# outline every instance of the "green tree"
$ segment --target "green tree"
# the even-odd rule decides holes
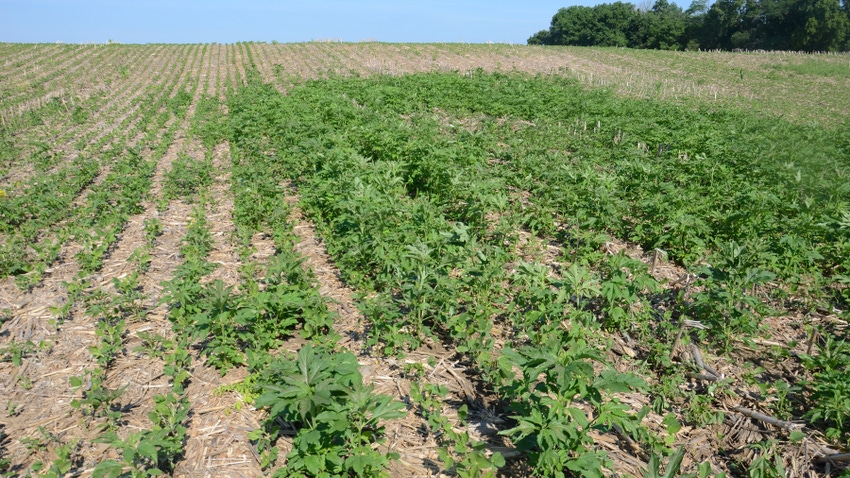
[[[559,10],[552,19],[549,37],[551,44],[589,46],[593,44],[593,30],[595,27],[595,21],[592,7],[580,6],[571,6],[573,7],[559,9]]]
[[[527,41],[527,45],[546,45],[551,44],[550,35],[550,30],[541,30],[535,34],[530,37]]]
[[[845,51],[850,51],[850,0],[842,0],[842,10],[844,11],[846,20],[848,25],[847,30],[845,37],[845,44],[842,50]]]
[[[761,40],[760,48],[768,50],[787,50],[791,49],[791,32],[802,25],[802,20],[792,13],[795,3],[799,0],[761,0],[760,5],[764,23],[762,27]]]
[[[722,49],[729,50],[733,48],[732,40],[732,36],[740,30],[741,20],[741,12],[744,2],[743,0],[717,0],[711,7],[705,16],[700,32],[699,42],[704,48],[711,49]]]
[[[733,48],[748,49],[758,49],[762,47],[763,41],[764,25],[762,7],[760,0],[745,0],[739,11],[739,23],[736,30],[732,35],[730,39]]]
[[[624,47],[633,45],[640,14],[632,4],[620,2],[609,4],[601,4],[594,7],[598,29],[594,37],[595,45],[602,46],[613,46]]]
[[[657,0],[651,10],[639,15],[637,30],[631,45],[638,48],[659,49],[683,49],[686,44],[686,31],[688,23],[688,16],[680,7],[665,0]]]
[[[609,4],[601,4],[594,7],[576,6],[560,9],[552,19],[548,37],[548,44],[588,46],[614,46],[625,47],[631,45],[637,26],[638,14],[633,4],[619,2]],[[528,40],[538,41],[545,38],[540,32]]]
[[[528,39],[528,44],[548,44],[590,46],[609,46],[660,49],[750,49],[824,51],[850,50],[850,0],[717,0],[709,6],[709,0],[695,0],[686,11],[668,0],[656,0],[651,9],[641,12],[632,4],[620,2],[598,5],[594,7],[577,6],[561,9],[553,16],[549,30],[540,31]]]
[[[700,41],[702,36],[702,28],[707,12],[709,11],[708,0],[693,0],[690,6],[685,12],[687,20],[683,43],[685,44],[685,48],[689,50],[695,50],[701,47]]]
[[[794,14],[799,18],[804,19],[802,26],[798,26],[791,34],[791,45],[793,49],[808,51],[837,51],[846,47],[845,39],[847,39],[850,26],[846,12],[842,10],[839,0],[802,0],[795,5]]]

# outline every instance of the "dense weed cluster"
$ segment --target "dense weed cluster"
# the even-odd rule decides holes
[[[654,454],[670,452],[641,425],[645,411],[631,411],[614,397],[617,392],[648,390],[645,379],[591,366],[608,360],[598,352],[612,330],[638,337],[649,354],[642,359],[644,377],[677,377],[673,347],[678,341],[708,344],[722,353],[765,332],[762,319],[785,310],[846,309],[848,298],[842,283],[850,270],[850,231],[844,225],[848,213],[846,143],[837,131],[804,127],[727,110],[677,108],[664,103],[620,99],[561,78],[476,73],[322,80],[298,86],[284,96],[255,80],[229,100],[232,143],[255,150],[270,170],[293,181],[345,279],[362,290],[361,308],[373,325],[370,340],[378,353],[401,354],[431,339],[452,345],[475,368],[513,416],[516,427],[503,431],[520,448],[541,476],[559,476],[566,470],[585,472],[609,465],[587,434],[591,430],[620,430]],[[694,275],[693,291],[665,291],[645,264],[621,254],[607,255],[603,248],[612,236],[663,252]],[[826,426],[837,443],[847,443],[848,431],[835,402],[824,398],[838,386],[828,371],[809,365],[819,378],[808,384],[789,384],[800,399],[811,394],[814,411],[805,414],[813,426]],[[491,468],[502,461],[471,464],[476,445],[446,432],[431,402],[439,390],[419,390],[420,412],[450,444],[444,453],[446,466]],[[517,254],[518,231],[525,230],[563,245],[560,270]],[[657,413],[674,412],[664,397],[659,397]],[[693,332],[678,332],[688,320],[702,325]],[[691,421],[712,415],[694,411]],[[577,400],[592,409],[574,407]]]

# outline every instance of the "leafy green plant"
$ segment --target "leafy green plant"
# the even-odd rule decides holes
[[[187,382],[191,375],[188,369],[191,360],[191,356],[189,352],[189,345],[187,339],[182,338],[173,348],[164,355],[165,365],[163,369],[163,373],[171,378],[172,382],[172,393],[183,394]]]
[[[663,475],[660,470],[660,460],[658,455],[654,454],[651,456],[647,466],[647,470],[643,477],[648,478],[675,478],[679,473],[680,467],[685,454],[684,449],[680,447],[677,452],[670,457]]]
[[[7,416],[12,417],[17,415],[20,414],[21,410],[21,405],[16,403],[13,403],[10,399],[9,401],[8,399],[6,408],[7,414]]]
[[[28,376],[23,375],[20,375],[17,381],[17,385],[24,389],[25,390],[29,390],[33,388],[33,385],[32,378]]]
[[[67,299],[60,305],[50,307],[51,312],[54,316],[54,326],[58,326],[60,325],[70,318],[72,309],[76,304],[78,299],[83,296],[84,288],[84,283],[80,281],[73,281],[69,282],[62,282],[67,291]]]
[[[112,282],[119,296],[114,302],[122,312],[129,313],[136,309],[135,305],[127,307],[136,301],[145,299],[141,292],[140,275],[139,271],[135,270],[122,278],[113,278]]]
[[[750,464],[747,470],[748,475],[752,478],[781,478],[786,476],[786,471],[783,464],[782,456],[777,448],[778,442],[773,439],[768,439],[760,442],[751,444],[749,447],[756,450],[757,455]]]
[[[72,408],[81,410],[84,415],[95,418],[105,417],[107,420],[103,427],[110,429],[114,428],[122,415],[121,407],[116,401],[122,396],[128,385],[114,390],[104,387],[105,372],[101,369],[86,370],[82,376],[75,376],[70,378],[70,384],[73,389],[81,391],[81,397],[72,399],[70,404]]]
[[[204,340],[204,351],[207,355],[209,363],[224,372],[235,365],[245,365],[245,359],[240,346],[240,342],[250,341],[253,336],[248,326],[252,318],[260,312],[241,302],[241,298],[232,294],[232,287],[226,287],[222,281],[217,280],[207,290],[207,300],[198,307],[204,311],[193,316],[194,338]]]
[[[476,72],[465,75],[413,75],[402,78],[335,78],[297,85],[282,96],[252,75],[247,85],[228,99],[228,131],[233,159],[234,218],[243,245],[258,231],[273,235],[280,254],[292,241],[276,175],[287,176],[298,189],[301,207],[316,227],[346,282],[359,289],[358,305],[372,325],[367,343],[379,352],[400,354],[430,338],[449,344],[511,405],[517,426],[510,432],[542,474],[562,472],[569,461],[581,457],[596,468],[604,461],[584,432],[587,427],[611,428],[608,419],[654,453],[663,452],[663,444],[638,425],[642,416],[625,413],[603,390],[608,375],[587,372],[586,357],[568,358],[580,338],[601,326],[639,340],[638,357],[649,347],[649,363],[665,383],[657,389],[655,409],[669,414],[684,399],[678,391],[681,370],[670,356],[681,323],[694,318],[713,328],[700,337],[731,351],[732,340],[747,340],[761,330],[761,318],[770,312],[764,300],[782,296],[776,284],[794,284],[789,293],[805,296],[805,307],[832,300],[841,308],[844,288],[839,284],[850,242],[844,222],[846,181],[828,179],[845,175],[846,166],[835,160],[847,148],[832,133],[727,111],[687,109],[661,102],[627,101],[608,94],[585,91],[569,80]],[[662,246],[677,265],[695,269],[701,278],[676,293],[664,293],[643,263],[612,251],[619,242],[611,238],[631,240],[648,250]],[[682,418],[691,424],[721,421],[709,395],[696,395]],[[563,250],[544,264],[533,245],[550,242]],[[572,400],[592,403],[584,422],[570,414]],[[269,360],[259,352],[247,358],[253,371],[263,369]],[[510,344],[496,360],[493,333]],[[569,379],[591,386],[567,397]],[[261,268],[248,265],[245,276],[253,278]],[[583,395],[597,393],[607,399],[589,400]],[[836,284],[832,293],[820,290],[826,283]],[[679,423],[675,416],[664,424],[674,429]]]
[[[457,475],[465,478],[480,477],[495,477],[497,469],[505,465],[504,457],[498,452],[487,455],[486,450],[486,443],[471,439],[466,431],[457,432],[448,418],[441,413],[442,400],[449,390],[443,386],[424,383],[420,386],[417,382],[411,382],[411,398],[418,404],[420,414],[425,418],[432,433],[438,437],[439,447],[437,453],[447,470],[453,470]],[[464,427],[469,409],[465,403],[458,410],[459,426]]]
[[[186,429],[184,422],[188,415],[189,409],[188,400],[172,394],[154,396],[155,408],[149,414],[149,418],[153,425],[151,429],[131,434],[123,440],[111,431],[103,434],[95,441],[110,444],[121,452],[122,460],[106,460],[98,464],[92,476],[109,478],[126,477],[138,478],[161,475],[172,471],[175,464],[183,452]]]
[[[63,444],[56,447],[55,451],[57,458],[52,461],[47,469],[41,474],[46,478],[60,478],[65,477],[79,460],[79,459],[72,456],[78,445],[76,440],[69,443]],[[42,471],[40,469],[36,469],[37,473]]]
[[[603,307],[605,311],[604,324],[606,328],[616,330],[630,330],[632,326],[641,321],[639,310],[645,310],[641,303],[641,297],[652,294],[657,294],[661,289],[660,285],[648,272],[648,266],[640,261],[632,259],[622,253],[609,256],[604,268],[605,274],[600,283],[600,294],[603,299]],[[644,321],[648,314],[643,314]]]
[[[184,153],[180,153],[176,159],[172,162],[172,168],[165,174],[165,183],[163,189],[166,198],[172,199],[180,197],[191,198],[203,189],[209,186],[213,180],[212,173],[213,169],[211,160],[207,158],[199,160],[191,157]]]
[[[684,412],[684,417],[686,422],[695,426],[702,427],[713,424],[722,423],[725,415],[722,411],[716,409],[713,404],[714,398],[709,395],[698,394],[692,391],[688,400],[688,405]]]
[[[18,440],[30,451],[36,451],[46,449],[49,444],[54,443],[61,443],[61,441],[53,434],[49,432],[42,426],[37,426],[38,435],[36,436],[22,438]]]
[[[137,347],[133,352],[141,353],[153,358],[163,358],[167,352],[174,350],[174,342],[158,334],[150,333],[146,331],[140,331],[135,335],[142,341],[142,345]]]
[[[805,383],[805,387],[811,391],[810,406],[804,417],[813,421],[823,421],[827,424],[826,435],[835,442],[850,443],[850,395],[850,385],[846,379],[847,370],[850,369],[850,344],[843,340],[836,340],[830,333],[816,355],[802,357],[803,364],[813,373],[813,380]]]
[[[98,270],[102,267],[104,259],[112,245],[116,240],[120,231],[118,226],[113,224],[102,229],[98,229],[94,235],[86,233],[82,238],[83,248],[75,257],[81,266],[80,277],[84,277]]]
[[[143,273],[148,272],[152,258],[150,248],[149,246],[140,246],[133,251],[128,259],[130,261],[134,263],[137,271]]]
[[[711,337],[727,348],[736,334],[742,334],[745,338],[757,333],[761,322],[760,317],[768,313],[769,309],[751,291],[754,287],[775,279],[775,274],[761,269],[754,265],[758,259],[747,251],[745,247],[731,241],[720,246],[712,266],[705,266],[701,269],[707,289],[694,295],[695,316],[711,326]]]
[[[660,466],[661,464],[659,455],[655,454],[652,455],[647,465],[647,469],[644,475],[645,478],[673,478],[677,477],[686,478],[707,478],[711,477],[718,478],[725,478],[725,473],[721,472],[715,475],[712,470],[710,462],[702,462],[697,467],[697,472],[693,473],[680,473],[680,469],[685,453],[684,447],[680,447],[670,458],[663,473],[661,473]]]
[[[23,274],[17,275],[15,277],[15,283],[18,288],[24,292],[29,292],[41,281],[42,275],[41,271],[36,269]]]
[[[39,348],[31,341],[23,342],[17,342],[13,339],[4,347],[0,348],[0,360],[5,361],[9,361],[19,367],[22,365],[22,359],[26,356],[34,352]]]
[[[109,366],[123,349],[123,337],[125,324],[123,320],[117,320],[113,317],[107,317],[98,321],[95,330],[95,334],[99,340],[98,344],[89,347],[89,351],[100,366],[105,368]]]
[[[205,211],[203,207],[195,207],[192,212],[186,236],[184,238],[181,245],[180,252],[186,259],[190,263],[197,263],[206,256],[212,248],[212,239],[209,230]]]
[[[536,473],[542,476],[559,476],[566,469],[602,477],[600,469],[610,464],[604,453],[595,449],[589,431],[594,428],[606,428],[617,426],[629,433],[634,433],[638,427],[635,417],[628,413],[628,407],[605,395],[611,393],[646,388],[645,381],[631,374],[620,374],[608,368],[596,376],[591,360],[602,362],[602,356],[581,337],[574,337],[566,344],[556,341],[538,347],[504,350],[499,363],[502,373],[502,383],[499,388],[500,394],[513,398],[509,408],[516,413],[512,418],[518,424],[513,428],[499,433],[512,438],[520,450],[527,452]],[[581,400],[593,407],[590,414],[577,406],[576,400]],[[515,369],[521,370],[521,376],[516,376]]]
[[[404,404],[392,401],[391,397],[374,393],[374,388],[363,384],[356,358],[348,352],[336,353],[314,348],[308,344],[301,348],[295,360],[277,359],[270,364],[257,383],[264,391],[255,401],[255,406],[268,408],[270,418],[266,421],[265,430],[259,430],[251,434],[252,439],[264,439],[263,448],[269,453],[271,441],[277,436],[279,428],[274,423],[278,419],[295,424],[299,430],[293,440],[293,449],[288,455],[286,468],[275,473],[277,477],[290,474],[325,475],[386,476],[384,469],[390,460],[399,456],[393,453],[381,453],[373,446],[383,440],[382,421],[406,415]]]
[[[147,240],[148,244],[153,245],[157,237],[161,235],[163,231],[163,226],[161,220],[155,217],[146,219],[145,218],[143,227],[146,240]]]
[[[0,273],[4,276],[14,275],[17,276],[24,274],[30,269],[30,257],[26,250],[20,243],[16,244],[14,238],[0,245]]]

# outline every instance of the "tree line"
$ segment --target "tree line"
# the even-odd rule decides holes
[[[593,7],[575,6],[560,9],[553,17],[549,29],[541,31],[528,38],[528,44],[631,47],[630,48],[687,50],[706,49],[723,49],[821,51],[850,51],[850,0],[717,0],[709,5],[708,0],[695,0],[687,10],[665,0],[656,0],[651,8],[639,8],[632,4],[621,2],[601,4]]]

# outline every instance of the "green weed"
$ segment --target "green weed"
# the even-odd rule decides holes
[[[383,441],[382,421],[406,415],[404,404],[392,401],[391,397],[375,394],[372,386],[363,385],[356,358],[348,352],[334,353],[304,345],[295,359],[277,359],[270,364],[257,383],[265,391],[255,401],[255,406],[268,408],[269,416],[264,429],[251,434],[252,439],[263,439],[265,452],[277,453],[268,447],[280,430],[274,422],[278,419],[295,424],[299,431],[293,439],[293,449],[288,455],[286,468],[275,473],[275,477],[292,474],[329,475],[387,476],[385,469],[390,459],[398,458],[397,453],[381,453],[373,446]]]

